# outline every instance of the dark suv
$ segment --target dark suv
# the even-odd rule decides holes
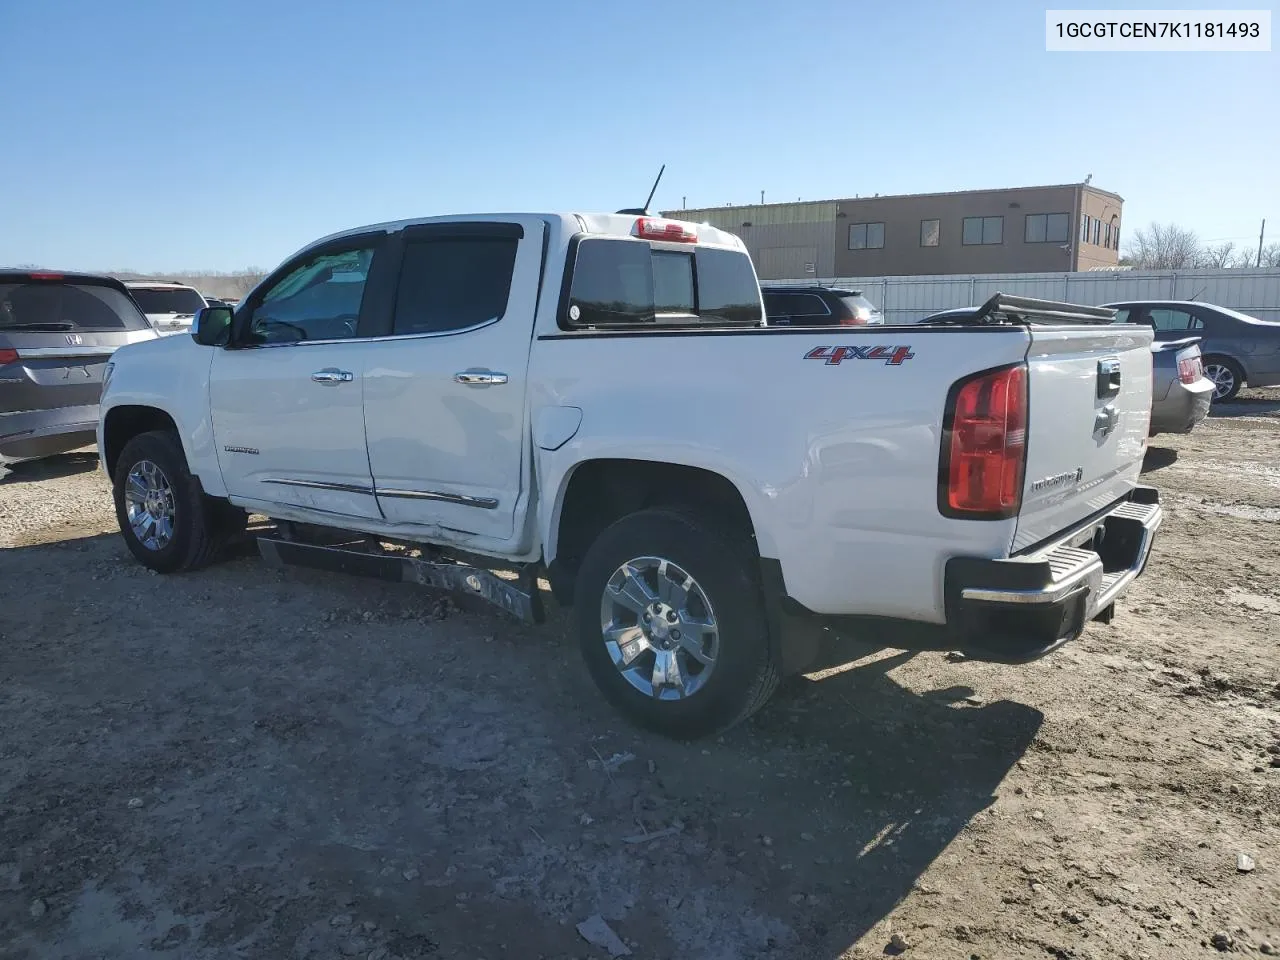
[[[858,290],[819,286],[777,285],[761,284],[768,325],[813,326],[839,325],[843,326],[883,324],[884,320],[881,312]]]
[[[158,336],[120,281],[102,276],[8,270],[0,270],[0,462],[35,458],[70,451],[95,442],[99,400],[107,361],[116,348],[135,341],[153,339]]]

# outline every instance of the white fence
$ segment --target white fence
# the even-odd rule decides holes
[[[1092,305],[1129,300],[1194,300],[1230,308],[1263,320],[1280,321],[1280,271],[1275,268],[1254,269],[1203,269],[1176,271],[1098,271],[1063,273],[913,276],[838,278],[821,282],[857,289],[882,308],[886,323],[915,323],[937,310],[981,304],[996,292]],[[771,282],[767,284],[814,284],[814,278]]]

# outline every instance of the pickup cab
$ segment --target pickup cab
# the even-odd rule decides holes
[[[276,522],[258,541],[264,559],[469,591],[531,621],[542,617],[540,579],[572,613],[589,673],[608,700],[639,724],[675,737],[704,736],[743,720],[766,701],[782,676],[808,667],[829,629],[905,648],[961,650],[971,658],[1014,662],[1039,658],[1113,612],[1116,599],[1143,569],[1162,515],[1156,491],[1138,484],[1148,431],[1152,385],[1151,330],[1113,322],[1112,310],[998,296],[965,320],[912,326],[768,327],[755,271],[740,239],[705,225],[629,213],[476,215],[383,223],[327,237],[293,255],[236,307],[200,310],[191,334],[132,345],[115,353],[102,399],[98,441],[125,543],[140,563],[165,574],[206,565],[253,512]]]

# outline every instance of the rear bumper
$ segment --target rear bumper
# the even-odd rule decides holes
[[[0,456],[10,460],[33,459],[70,451],[96,443],[97,404],[90,406],[66,407],[10,413],[0,413]]]
[[[1144,570],[1164,515],[1155,488],[1139,487],[1126,499],[1081,529],[1029,554],[1002,560],[954,558],[946,566],[947,625],[962,642],[960,648],[976,658],[1012,662],[1036,659],[1079,635],[1088,622],[1096,618],[1110,619],[1114,603]]]
[[[1115,603],[1144,570],[1164,515],[1155,488],[1139,486],[1124,500],[1048,544],[1022,555],[1004,559],[954,557],[946,563],[944,579],[946,624],[938,625],[871,617],[834,617],[815,614],[785,595],[777,561],[764,561],[762,571],[772,630],[784,671],[793,672],[807,667],[818,653],[824,630],[903,649],[960,651],[970,659],[1017,664],[1038,659],[1078,636],[1092,619],[1111,620]]]
[[[1186,433],[1208,416],[1214,389],[1212,382],[1203,378],[1193,384],[1187,385],[1177,381],[1171,385],[1166,397],[1153,403],[1151,412],[1150,435],[1154,436],[1161,433]]]

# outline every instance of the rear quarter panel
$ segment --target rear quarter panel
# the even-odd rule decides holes
[[[728,332],[546,333],[535,341],[530,373],[532,421],[556,406],[582,411],[574,437],[555,450],[536,449],[535,466],[542,504],[538,522],[547,560],[553,559],[562,497],[576,466],[597,458],[639,459],[701,467],[722,474],[737,487],[750,511],[761,555],[780,560],[788,593],[813,611],[829,614],[869,614],[943,622],[943,565],[954,554],[994,557],[1008,553],[1015,521],[961,521],[941,517],[937,506],[941,424],[948,390],[962,375],[1024,359],[1030,337],[1022,328],[975,330],[882,326],[870,328],[770,329]],[[833,349],[848,348],[832,363]]]

